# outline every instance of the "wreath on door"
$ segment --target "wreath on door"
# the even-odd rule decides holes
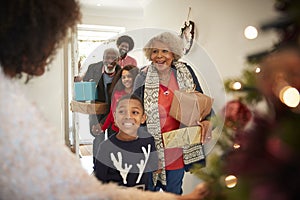
[[[190,50],[192,46],[194,38],[194,26],[195,26],[193,21],[186,21],[181,29],[181,33],[180,36],[183,40],[184,46],[183,52],[185,56]]]

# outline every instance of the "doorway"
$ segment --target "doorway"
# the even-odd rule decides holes
[[[77,26],[77,30],[72,38],[71,56],[74,61],[72,68],[69,75],[69,99],[74,99],[74,77],[83,77],[88,68],[91,63],[99,62],[101,57],[94,55],[96,48],[103,45],[115,45],[115,39],[110,39],[125,31],[124,27],[107,26],[93,25],[81,24]],[[70,111],[69,114],[69,139],[70,143],[74,150],[77,156],[83,160],[88,160],[83,162],[83,167],[90,173],[89,159],[91,159],[84,156],[92,156],[92,143],[94,137],[90,134],[89,119],[89,115]]]

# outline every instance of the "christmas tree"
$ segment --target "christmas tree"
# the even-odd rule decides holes
[[[300,194],[298,190],[300,183],[300,97],[299,93],[300,85],[300,2],[296,0],[276,0],[275,9],[281,13],[281,17],[261,26],[262,30],[266,31],[275,30],[279,35],[279,41],[267,50],[247,57],[250,64],[248,68],[244,70],[242,76],[225,81],[226,91],[235,95],[236,99],[228,102],[222,113],[225,118],[225,122],[222,136],[218,141],[214,152],[207,157],[207,165],[204,169],[196,165],[191,172],[209,184],[210,194],[206,199],[244,199],[267,200],[274,199],[283,200],[300,199]],[[261,113],[257,111],[256,106],[261,102],[265,102],[267,112]],[[215,119],[216,123],[220,120]]]

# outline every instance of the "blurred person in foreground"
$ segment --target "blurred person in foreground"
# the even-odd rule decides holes
[[[121,199],[201,199],[207,192],[205,185],[199,185],[190,195],[178,196],[167,193],[155,193],[139,191],[135,189],[122,189],[113,184],[103,185],[94,177],[88,175],[81,165],[79,159],[61,142],[61,135],[45,118],[34,103],[30,102],[23,90],[23,84],[15,80],[23,73],[30,77],[44,74],[45,68],[50,62],[69,29],[75,26],[80,18],[80,8],[77,1],[71,0],[32,0],[28,1],[10,0],[2,4],[0,15],[1,24],[0,33],[0,77],[1,81],[0,90],[0,116],[1,120],[0,127],[0,147],[2,158],[0,162],[0,199]]]

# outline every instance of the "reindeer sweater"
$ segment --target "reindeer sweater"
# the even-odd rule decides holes
[[[158,169],[158,158],[157,154],[155,150],[154,139],[148,132],[139,129],[138,133],[138,137],[136,140],[128,141],[122,141],[117,139],[116,135],[111,136],[109,139],[101,143],[97,156],[96,155],[97,160],[95,166],[95,173],[97,178],[103,182],[107,183],[112,182],[118,183],[120,185],[130,187],[135,187],[147,190],[149,188],[147,187],[149,180],[149,174]]]

